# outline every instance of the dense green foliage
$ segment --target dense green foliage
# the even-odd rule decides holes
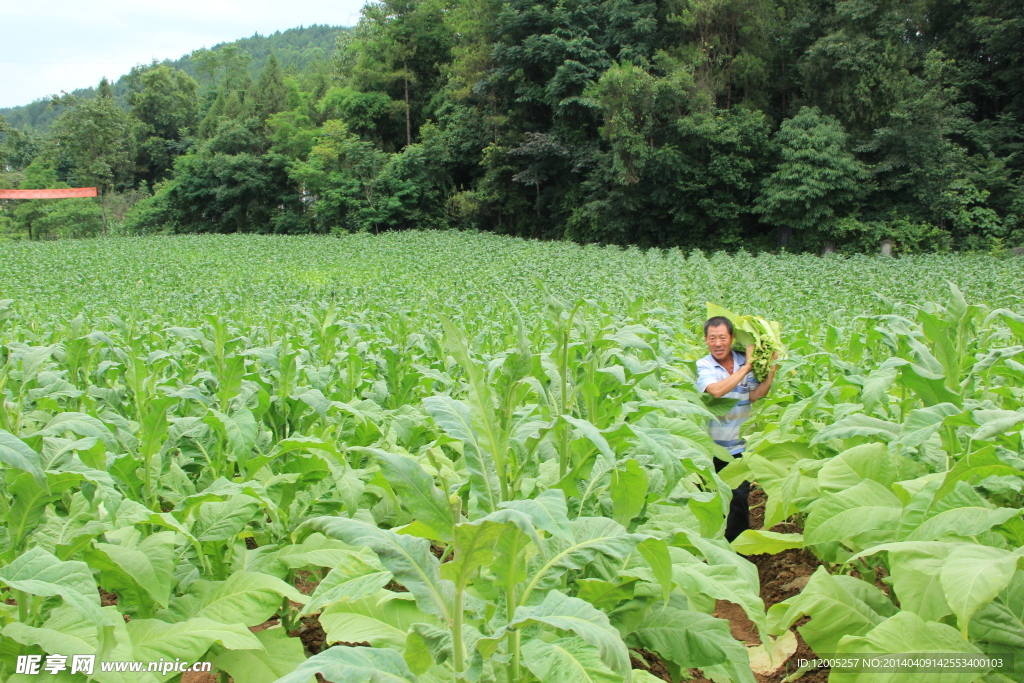
[[[136,165],[121,187],[146,188],[154,199],[122,223],[128,233],[160,229],[187,232],[321,233],[443,227],[470,228],[520,236],[660,247],[873,251],[887,238],[904,253],[922,250],[995,250],[1024,243],[1024,157],[1019,153],[1024,133],[1024,72],[1019,56],[1024,26],[1012,3],[872,0],[816,3],[805,0],[609,0],[605,2],[492,2],[488,0],[383,0],[366,4],[358,26],[340,34],[331,58],[302,63],[286,44],[271,50],[255,72],[248,42],[193,54],[177,73],[173,63],[140,68],[120,82],[134,127]],[[81,175],[52,142],[7,134],[17,170],[33,158],[50,157],[69,179]],[[331,30],[319,26],[291,38],[311,41],[298,53],[317,52]],[[152,121],[152,102],[173,102],[174,117]]]
[[[314,25],[280,31],[264,36],[258,34],[227,43],[218,44],[208,49],[200,49],[174,60],[167,59],[159,64],[184,72],[204,85],[212,80],[210,56],[222,52],[237,54],[250,78],[256,78],[273,52],[286,68],[298,71],[314,69],[317,63],[330,61],[339,35],[348,29],[341,27]],[[23,106],[0,108],[0,117],[4,117],[12,126],[20,130],[30,129],[38,133],[47,133],[61,112],[49,107],[49,99],[45,98]],[[151,67],[144,65],[119,78],[111,85],[115,101],[126,109],[133,84],[139,73]],[[87,87],[73,90],[70,94],[81,99],[92,99],[100,88]]]
[[[411,231],[378,236],[314,237],[191,236],[4,244],[0,308],[0,675],[12,683],[36,680],[12,671],[18,654],[96,654],[100,660],[206,660],[237,681],[307,683],[318,670],[329,680],[520,682],[582,680],[649,683],[658,679],[630,668],[630,649],[655,651],[675,676],[693,667],[720,681],[755,682],[747,661],[794,646],[793,623],[817,652],[1012,652],[1024,636],[1022,389],[1021,261],[973,255],[884,258],[660,253],[524,241],[491,235]],[[789,354],[750,426],[750,453],[718,474],[710,458],[726,454],[707,437],[704,421],[729,405],[705,404],[693,391],[694,360],[705,354],[699,324],[712,297],[736,311],[763,313],[781,321]],[[736,552],[772,552],[805,546],[826,562],[796,596],[765,610],[755,566]],[[803,525],[803,534],[746,533],[731,545],[721,540],[731,481],[753,478],[768,492],[767,525],[789,517]],[[763,645],[745,647],[713,613],[717,599],[738,604],[754,625]],[[289,632],[311,616],[338,645],[311,657]],[[983,681],[1024,681],[1024,663]],[[155,683],[178,678],[145,673],[131,679]],[[116,604],[102,607],[97,587],[117,596]],[[832,673],[836,680],[870,682],[872,677]],[[112,683],[122,676],[98,671],[93,680]]]

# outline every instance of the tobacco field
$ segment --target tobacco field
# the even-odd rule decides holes
[[[0,244],[0,681],[272,683],[355,682],[712,681],[1024,681],[1024,259],[966,254],[902,258],[682,253],[534,242],[485,234],[412,232],[340,237],[198,236]],[[700,329],[707,301],[780,322],[787,350],[771,392],[744,428],[748,453],[716,474],[706,420],[730,407],[694,393],[694,362],[706,353]],[[1014,666],[999,671],[928,674],[844,673],[796,666],[797,648],[804,656],[861,653],[1018,653]],[[213,678],[175,673],[17,674],[14,662],[26,654],[95,654],[98,659],[211,661]],[[746,479],[757,483],[760,526],[730,544],[722,538],[731,487]],[[765,599],[774,557],[800,557],[806,569],[780,598]]]

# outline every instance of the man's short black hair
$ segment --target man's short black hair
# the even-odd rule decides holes
[[[703,328],[705,337],[707,337],[708,331],[710,327],[725,326],[730,336],[734,335],[733,325],[727,317],[723,316],[713,316],[706,321]]]

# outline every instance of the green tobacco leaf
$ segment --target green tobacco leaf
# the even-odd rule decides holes
[[[667,600],[674,584],[672,578],[672,564],[667,542],[663,539],[650,537],[637,544],[637,549],[645,560],[662,588],[662,599]]]
[[[255,516],[260,508],[260,503],[250,496],[243,494],[236,494],[222,502],[213,501],[204,503],[199,506],[195,521],[192,527],[192,533],[200,542],[229,540],[237,536]]]
[[[403,507],[407,509],[415,520],[431,528],[436,534],[436,538],[449,544],[453,538],[453,514],[446,495],[435,485],[433,477],[426,472],[415,459],[408,456],[391,453],[377,449],[365,449],[371,451],[380,465],[381,470],[398,497]]]
[[[92,568],[100,570],[100,585],[119,596],[119,605],[122,610],[131,605],[139,605],[143,611],[140,616],[148,616],[153,607],[167,607],[174,581],[173,574],[175,562],[175,532],[166,531],[153,534],[143,539],[133,547],[104,543],[95,543],[92,549],[85,553],[85,559]]]
[[[810,507],[805,527],[805,544],[813,545],[852,538],[866,531],[886,528],[899,520],[903,507],[899,500],[888,488],[870,479],[865,479],[855,486],[839,493],[827,493]]]
[[[981,654],[980,650],[960,636],[954,628],[942,623],[927,621],[910,612],[903,611],[889,618],[864,635],[843,637],[836,652],[840,654],[861,654],[882,655],[890,653],[952,653],[968,655]],[[941,673],[929,673],[909,671],[900,673],[870,670],[858,673],[832,672],[829,677],[830,683],[863,683],[896,682],[906,680],[939,680],[943,683],[970,683],[978,679],[979,673],[972,671],[952,669]]]
[[[541,681],[577,681],[581,683],[618,683],[626,679],[621,675],[609,669],[601,659],[597,648],[578,637],[570,637],[548,642],[538,639],[531,640],[522,647],[522,659],[525,666]]]
[[[987,440],[1001,435],[1012,430],[1018,431],[1017,426],[1024,422],[1024,411],[1018,411],[1009,415],[1005,415],[985,422],[969,437],[974,440]]]
[[[320,531],[330,537],[339,539],[355,547],[369,547],[377,556],[386,569],[394,575],[396,581],[407,587],[415,597],[420,608],[425,612],[436,616],[447,622],[451,619],[450,606],[454,604],[454,585],[449,581],[441,579],[439,571],[440,563],[430,551],[430,542],[424,539],[395,533],[356,520],[337,517],[320,517],[307,521],[305,527]]]
[[[347,557],[335,566],[317,586],[303,610],[302,615],[314,614],[333,602],[357,600],[376,593],[394,577],[391,573],[382,569],[377,557],[367,548],[358,552],[348,551]]]
[[[514,620],[507,625],[511,628],[518,628],[537,623],[572,632],[597,649],[601,659],[611,670],[624,677],[629,674],[630,664],[627,649],[618,632],[610,623],[607,616],[585,601],[565,595],[557,590],[551,590],[540,604],[532,607],[517,607]]]
[[[373,563],[375,571],[381,569],[375,557],[367,550],[356,551],[341,541],[327,538],[318,532],[307,537],[302,543],[286,545],[263,556],[262,562],[251,568],[254,571],[261,571],[272,574],[283,579],[288,571],[308,567],[342,567],[354,563],[358,566],[363,566],[367,562]]]
[[[428,624],[417,623],[412,625],[407,635],[403,657],[415,674],[420,675],[428,671],[435,663],[442,664],[453,656],[453,643],[451,631]]]
[[[13,495],[5,520],[8,535],[14,547],[18,548],[42,522],[46,507],[82,481],[83,475],[70,472],[46,472],[44,478],[45,486],[41,487],[29,472],[16,474],[12,472],[13,480],[8,486],[8,492]]]
[[[987,546],[961,545],[952,550],[941,568],[940,580],[947,602],[957,619],[962,635],[966,638],[971,617],[981,608],[990,602],[1009,585],[1016,570],[1019,554]]]
[[[50,436],[59,436],[69,431],[81,437],[93,437],[103,442],[106,447],[112,449],[116,447],[116,440],[114,435],[107,426],[97,418],[84,413],[74,412],[66,412],[57,415],[49,421],[45,427],[37,433],[37,435]]]
[[[819,430],[810,443],[814,445],[833,439],[846,439],[856,437],[877,437],[886,441],[892,440],[898,437],[900,430],[900,426],[894,423],[869,416],[862,413],[854,413]]]
[[[625,527],[629,525],[630,521],[640,514],[646,502],[648,479],[646,471],[632,458],[612,471],[611,483],[609,491],[611,496],[613,508],[613,518]]]
[[[900,367],[901,380],[912,392],[928,406],[932,406],[943,403],[951,403],[957,406],[963,405],[961,397],[946,387],[944,375],[933,373],[920,366],[909,363]]]
[[[905,541],[925,541],[938,540],[947,535],[954,535],[962,537],[971,537],[976,536],[1021,514],[1020,509],[1002,508],[963,507],[944,511],[928,519],[907,535]]]
[[[557,489],[550,489],[542,492],[532,499],[501,502],[500,507],[517,510],[529,516],[536,527],[556,537],[569,541],[574,537],[568,517],[568,511],[564,492]]]
[[[912,410],[903,425],[901,436],[898,440],[899,444],[910,447],[917,447],[929,440],[944,424],[948,424],[950,419],[966,414],[960,408],[951,403],[940,403],[929,407]]]
[[[382,591],[362,599],[334,603],[321,613],[320,622],[325,630],[328,642],[342,641],[352,643],[369,642],[376,647],[393,647],[400,648],[405,644],[407,633],[413,624],[429,622],[431,618],[420,610],[413,601],[387,591]]]
[[[740,575],[737,567],[729,565],[709,565],[699,562],[674,566],[673,579],[681,592],[689,598],[695,599],[699,596],[706,596],[715,600],[725,600],[741,606],[749,619],[757,626],[759,634],[765,637],[767,629],[764,603],[746,579]]]
[[[987,643],[986,651],[1024,652],[1024,572],[1016,572],[1010,584],[995,600],[977,612],[971,621],[969,634],[973,642]],[[1021,673],[1024,668],[1024,662],[1015,662],[1016,673]]]
[[[865,379],[862,390],[862,396],[865,412],[872,414],[879,405],[888,405],[887,393],[897,377],[896,367],[887,361],[871,371]]]
[[[634,583],[640,579],[634,577],[628,579],[611,582],[598,579],[578,579],[576,583],[578,588],[577,597],[606,612],[610,612],[623,601],[630,599],[634,596]]]
[[[628,534],[624,528],[612,519],[601,517],[583,517],[573,521],[574,540],[569,543],[556,539],[549,539],[544,543],[548,550],[548,559],[534,575],[523,593],[522,601],[527,602],[532,591],[551,578],[555,569],[582,569],[585,565],[602,556],[621,559],[629,555],[643,537]]]
[[[334,646],[308,659],[289,674],[278,679],[275,683],[309,683],[318,672],[325,680],[349,683],[411,683],[415,678],[400,654],[394,650],[362,647],[352,647]]]
[[[641,647],[658,653],[662,658],[684,671],[689,668],[722,664],[730,659],[747,664],[745,648],[732,637],[728,622],[709,615],[668,604],[654,606],[636,629],[626,639],[631,647]],[[753,681],[753,676],[745,665],[749,677],[743,679]]]
[[[46,481],[39,463],[39,454],[14,435],[0,428],[0,462],[6,466],[21,470],[30,474],[38,486],[45,489]]]
[[[902,475],[908,474],[911,467],[910,461],[903,462],[891,453],[884,443],[872,443],[853,447],[828,460],[819,470],[818,479],[822,492],[838,492],[853,487],[867,478],[889,487],[896,481],[912,477]]]
[[[715,417],[720,418],[729,413],[735,406],[739,399],[725,398],[716,398],[705,392],[700,395],[703,403],[708,410]]]
[[[229,650],[263,650],[264,646],[259,639],[241,624],[227,624],[203,618],[196,618],[183,622],[171,624],[157,619],[132,619],[127,626],[136,659],[145,661],[172,660],[177,659],[199,661],[214,642]],[[177,674],[173,673],[158,676],[162,680],[166,680]]]
[[[969,454],[960,459],[951,470],[947,473],[942,485],[935,494],[936,501],[953,491],[959,481],[973,482],[977,480],[991,476],[1024,476],[1024,472],[1006,464],[997,457],[991,445],[980,450]]]
[[[98,633],[95,625],[83,617],[73,607],[62,605],[52,610],[43,627],[39,628],[33,627],[21,622],[11,622],[2,628],[3,635],[25,645],[36,645],[48,653],[58,653],[70,655],[79,654],[95,654],[98,646]]]
[[[455,400],[447,396],[433,396],[423,399],[423,406],[439,426],[451,437],[463,443],[464,453],[470,476],[471,494],[480,510],[485,514],[496,509],[501,501],[501,489],[495,464],[480,442],[474,427],[470,408],[463,402]]]
[[[587,420],[574,417],[570,415],[562,415],[561,418],[568,423],[595,447],[600,455],[610,462],[614,462],[616,458],[614,453],[604,436],[597,427]]]
[[[228,650],[209,658],[214,667],[229,674],[236,681],[244,681],[248,683],[273,683],[281,677],[290,673],[307,660],[301,639],[288,637],[283,628],[271,628],[254,634],[264,649],[240,649]]]
[[[39,547],[34,547],[22,554],[0,570],[0,581],[13,589],[37,596],[46,597],[60,596],[67,605],[77,610],[93,624],[107,626],[112,624],[109,616],[102,611],[95,581],[89,568],[83,561],[63,561]]]
[[[226,581],[214,582],[198,581],[192,584],[187,594],[171,600],[168,610],[160,615],[173,616],[174,621],[183,621],[193,618],[204,618],[219,622],[255,626],[265,621],[276,612],[285,597],[296,602],[304,604],[308,599],[290,585],[281,580],[266,574],[242,571],[233,573]]]
[[[937,621],[952,613],[946,601],[940,578],[943,566],[949,554],[957,545],[952,543],[932,542],[897,542],[874,547],[860,555],[886,551],[890,554],[888,564],[894,593],[899,600],[902,609],[913,612],[927,621]]]
[[[803,535],[782,533],[760,530],[749,529],[742,532],[731,544],[736,552],[743,555],[776,554],[786,550],[803,547]]]
[[[229,446],[231,452],[240,463],[244,463],[251,454],[258,434],[258,426],[252,413],[249,409],[244,406],[230,416],[215,409],[211,409],[204,422],[221,430]]]
[[[457,525],[454,530],[455,534],[454,543],[455,547],[453,560],[441,566],[441,576],[454,582],[457,589],[462,589],[469,583],[482,566],[489,564],[493,557],[499,535],[508,527],[503,523],[487,520],[478,520]]]
[[[819,567],[800,594],[772,606],[768,611],[769,632],[773,635],[780,635],[802,617],[809,616],[811,621],[797,629],[813,651],[823,653],[836,652],[841,639],[849,635],[864,635],[887,617],[895,613],[896,609],[881,591],[861,580],[841,575],[830,575],[824,567]]]

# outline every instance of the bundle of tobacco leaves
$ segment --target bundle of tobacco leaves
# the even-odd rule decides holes
[[[780,323],[751,315],[737,315],[720,306],[708,302],[707,307],[708,318],[720,315],[727,318],[733,323],[734,333],[734,349],[744,353],[749,345],[754,345],[751,361],[755,378],[759,381],[763,381],[770,371],[773,364],[772,355],[778,352],[780,356],[786,351],[781,339],[781,328]]]

